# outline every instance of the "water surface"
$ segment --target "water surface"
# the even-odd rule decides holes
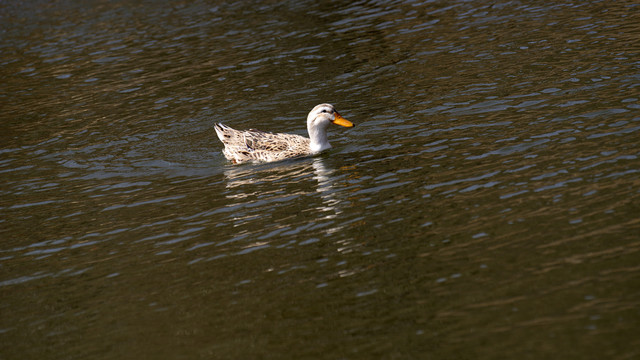
[[[544,3],[463,1],[321,3],[307,2],[169,2],[164,5],[123,1],[90,3],[25,1],[0,4],[1,121],[0,196],[0,356],[6,358],[77,359],[167,358],[486,359],[509,358],[639,358],[640,212],[640,52],[636,3],[624,1]],[[235,166],[225,161],[212,125],[219,120],[234,127],[303,134],[306,112],[322,101],[332,103],[356,128],[330,128],[331,152],[277,163]]]

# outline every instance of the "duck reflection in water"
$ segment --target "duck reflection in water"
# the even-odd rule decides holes
[[[345,200],[340,196],[344,194],[337,185],[344,176],[336,174],[337,170],[329,166],[323,156],[318,156],[311,158],[302,158],[244,167],[230,166],[224,172],[226,180],[226,198],[233,202],[227,205],[238,208],[234,213],[235,221],[251,221],[259,212],[261,216],[281,217],[298,216],[302,213],[314,212],[314,215],[306,220],[314,223],[328,235],[336,233],[341,229],[343,225],[336,225],[335,220],[343,211]],[[307,208],[299,206],[302,201]]]

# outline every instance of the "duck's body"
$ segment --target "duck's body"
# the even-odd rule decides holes
[[[222,151],[227,159],[237,163],[252,161],[268,162],[282,160],[288,158],[309,155],[309,146],[310,142],[309,138],[293,134],[287,134],[279,133],[275,134],[252,129],[244,131],[236,130],[219,123],[214,126],[218,136],[225,146]]]
[[[331,104],[320,104],[313,108],[307,118],[307,129],[310,137],[306,138],[295,134],[271,133],[255,130],[239,131],[219,123],[215,125],[216,133],[224,145],[223,153],[227,159],[235,163],[239,163],[251,161],[268,162],[277,161],[289,158],[312,155],[331,148],[327,138],[326,128],[331,123],[347,127],[355,126],[339,114]]]

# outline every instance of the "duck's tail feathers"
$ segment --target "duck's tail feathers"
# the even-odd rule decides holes
[[[234,131],[235,130],[221,123],[216,123],[214,127],[217,135],[220,140],[224,143],[226,143],[231,136]]]

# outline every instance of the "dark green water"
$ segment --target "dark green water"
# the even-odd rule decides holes
[[[111,2],[0,2],[0,358],[5,359],[263,359],[639,359],[640,353],[640,54],[638,5],[631,1],[546,3],[466,1],[388,2]],[[225,162],[212,124],[221,121],[234,127],[305,134],[305,116],[315,104],[330,102],[357,127],[329,129],[333,150],[320,156],[270,164],[234,166]]]

